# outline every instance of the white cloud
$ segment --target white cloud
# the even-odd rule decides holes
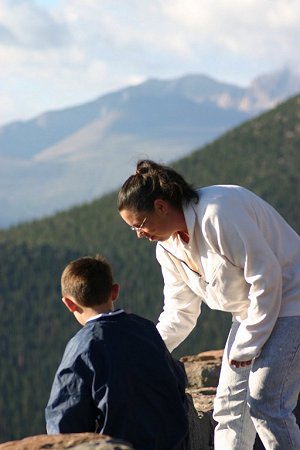
[[[21,47],[38,48],[42,49],[50,47],[57,47],[65,44],[68,39],[68,29],[65,23],[63,24],[44,9],[39,6],[34,2],[30,0],[1,0],[0,19],[0,24],[5,27],[14,39],[14,44]]]
[[[300,5],[298,0],[177,0],[87,0],[0,0],[0,95],[11,99],[10,106],[0,105],[0,118],[28,117],[42,111],[78,103],[112,90],[149,77],[173,77],[192,72],[205,73],[225,81],[240,83],[249,82],[254,76],[289,64],[298,69]],[[19,105],[13,114],[12,105]]]
[[[1,104],[0,113],[0,128],[2,123],[6,122],[7,118],[11,115],[15,114],[15,110],[17,106],[14,102],[13,96],[7,95],[3,94],[0,94],[0,106]]]
[[[220,2],[205,0],[200,1],[194,0],[161,0],[162,8],[166,16],[170,18],[180,31],[182,37],[188,41],[191,46],[197,49],[201,49],[201,43],[210,46],[214,44],[224,51],[246,57],[269,57],[275,54],[282,58],[282,54],[278,55],[278,49],[290,49],[296,60],[296,50],[295,41],[299,42],[300,2],[292,0],[283,1],[279,0],[224,0]]]

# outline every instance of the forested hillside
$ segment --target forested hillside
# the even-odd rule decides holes
[[[0,232],[0,298],[2,309],[0,317],[0,346],[1,350],[0,385],[0,442],[25,436],[45,432],[43,415],[54,373],[67,340],[79,328],[70,313],[62,306],[60,290],[60,274],[66,263],[75,258],[84,255],[104,254],[114,266],[115,279],[121,284],[120,306],[145,316],[155,321],[162,306],[162,281],[159,267],[155,260],[155,246],[144,240],[139,241],[120,218],[116,210],[116,192],[100,199],[45,219],[25,224]],[[298,96],[256,119],[241,126],[210,145],[173,164],[186,178],[196,186],[221,183],[240,184],[253,190],[275,206],[296,229],[300,232],[299,183],[300,156],[300,97]],[[177,352],[177,356],[223,347],[231,317],[220,312],[212,312],[204,309],[196,329]]]

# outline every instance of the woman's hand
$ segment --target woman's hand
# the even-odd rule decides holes
[[[243,367],[247,366],[251,364],[252,360],[244,361],[230,360],[229,363],[237,368]]]

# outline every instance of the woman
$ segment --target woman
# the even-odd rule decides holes
[[[225,347],[220,379],[214,406],[214,418],[218,422],[215,433],[215,450],[252,450],[257,431],[266,449],[300,449],[300,431],[293,414],[300,388],[300,238],[296,233],[272,207],[253,193],[239,186],[211,186],[195,190],[174,170],[148,160],[138,161],[136,174],[129,177],[122,187],[118,199],[118,208],[122,219],[141,237],[157,242],[157,258],[161,266],[164,282],[164,306],[157,327],[169,350],[176,348],[187,336],[195,326],[203,300],[210,308],[231,312],[233,317],[233,324]]]

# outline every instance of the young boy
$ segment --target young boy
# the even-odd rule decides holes
[[[185,394],[185,372],[181,365],[172,358],[153,323],[134,314],[128,314],[121,309],[113,311],[113,303],[117,298],[119,291],[119,285],[114,283],[110,266],[101,256],[80,258],[68,264],[63,272],[61,281],[63,302],[83,327],[69,342],[55,377],[45,414],[48,434],[86,432],[97,432],[130,442],[136,450],[186,450],[190,449]]]

